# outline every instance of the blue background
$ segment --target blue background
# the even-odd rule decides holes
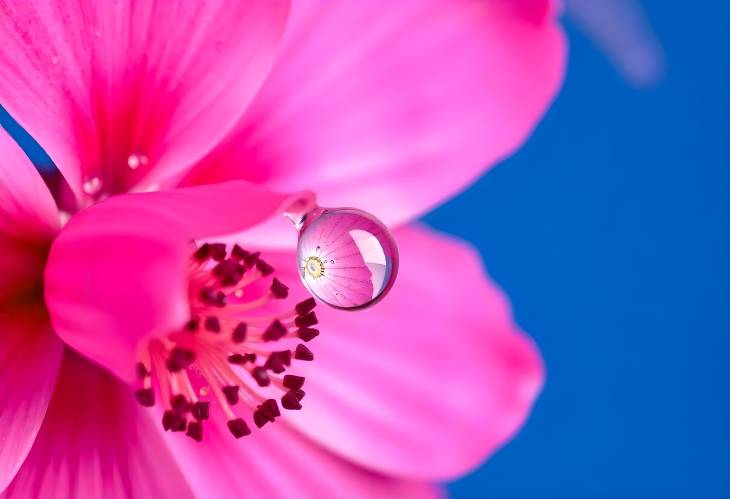
[[[669,68],[661,85],[642,91],[628,86],[590,42],[569,27],[571,50],[566,85],[554,106],[525,147],[467,191],[425,219],[433,226],[472,241],[479,249],[492,275],[510,295],[518,321],[540,344],[547,366],[547,385],[527,425],[517,438],[474,474],[450,486],[453,496],[526,497],[730,496],[730,261],[728,257],[730,180],[729,58],[730,1],[677,2],[658,0],[644,3],[666,53]]]
[[[472,241],[479,249],[493,276],[511,297],[519,324],[537,339],[547,362],[547,386],[523,432],[478,471],[449,487],[455,497],[543,497],[730,496],[730,324],[729,193],[730,81],[728,67],[730,1],[712,0],[692,2],[646,1],[647,11],[666,52],[669,67],[663,83],[652,89],[638,90],[627,85],[589,41],[568,27],[572,50],[566,84],[554,107],[524,148],[462,195],[425,218],[430,225]],[[0,122],[16,135],[40,164],[48,161],[1,112]]]

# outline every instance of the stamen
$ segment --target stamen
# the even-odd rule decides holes
[[[150,341],[142,352],[135,368],[141,386],[134,394],[139,403],[146,407],[154,406],[158,398],[163,407],[162,425],[165,430],[182,433],[198,442],[203,441],[203,423],[211,419],[211,405],[209,397],[214,397],[232,435],[238,440],[252,432],[246,417],[259,429],[281,417],[280,405],[284,410],[301,410],[305,377],[287,373],[299,361],[311,361],[315,358],[311,350],[296,340],[310,341],[320,334],[312,327],[318,323],[314,310],[316,303],[313,299],[304,300],[283,313],[268,315],[273,306],[289,297],[289,288],[273,275],[276,270],[261,257],[234,244],[229,253],[223,243],[204,243],[192,253],[189,280],[190,319],[177,330]],[[271,398],[273,391],[280,391],[279,399]],[[254,314],[259,309],[267,310],[266,314]]]

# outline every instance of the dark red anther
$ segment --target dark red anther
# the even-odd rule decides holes
[[[301,410],[302,406],[299,399],[294,391],[289,391],[283,395],[281,399],[281,403],[283,408],[289,410]]]
[[[207,331],[215,333],[219,333],[221,330],[220,322],[218,318],[214,316],[210,316],[205,318],[204,327]]]
[[[234,329],[232,333],[232,341],[237,344],[239,344],[245,341],[247,334],[247,330],[248,328],[246,323],[240,322]]]
[[[229,259],[221,262],[216,265],[213,270],[213,274],[218,277],[222,286],[234,286],[240,281],[244,274],[244,268],[238,262]]]
[[[199,401],[192,405],[191,414],[197,421],[204,421],[209,418],[209,414],[210,402],[203,402]]]
[[[270,422],[270,418],[268,416],[265,411],[260,408],[254,411],[253,416],[254,422],[257,428],[262,428],[266,423]]]
[[[299,360],[308,361],[312,361],[314,358],[314,354],[306,346],[302,344],[298,344],[296,348],[294,357]]]
[[[318,324],[318,320],[316,314],[312,311],[305,315],[299,316],[295,319],[295,323],[296,327],[300,328],[309,327]]]
[[[174,432],[181,432],[186,430],[187,422],[184,416],[177,414],[173,410],[168,410],[164,412],[162,421],[163,427],[166,431],[170,430]]]
[[[264,332],[262,336],[264,341],[276,341],[280,339],[285,336],[287,332],[287,328],[277,319],[270,324]]]
[[[196,261],[203,262],[209,258],[211,249],[209,243],[204,243],[194,252],[193,257]]]
[[[270,379],[267,372],[264,368],[260,366],[256,366],[251,372],[252,376],[259,386],[264,387],[270,385]]]
[[[232,420],[228,421],[227,425],[229,429],[233,436],[237,439],[241,438],[250,434],[251,430],[243,419],[239,418]]]
[[[191,332],[195,332],[198,330],[199,326],[200,323],[199,318],[195,317],[196,318],[192,318],[185,324],[185,329]]]
[[[283,379],[283,386],[291,390],[298,390],[302,388],[305,382],[305,378],[300,376],[294,375],[285,375]]]
[[[225,244],[221,243],[214,243],[210,245],[210,257],[214,260],[219,262],[225,260],[227,253]]]
[[[312,328],[302,328],[297,331],[297,336],[301,339],[306,342],[310,341],[319,335],[319,330]]]
[[[246,355],[238,354],[231,354],[228,358],[228,362],[231,364],[237,365],[241,365],[245,364],[247,360],[245,356]]]
[[[239,261],[244,260],[248,255],[249,257],[250,253],[242,248],[237,244],[235,244],[232,249],[231,252],[231,258],[236,260]]]
[[[261,274],[263,276],[267,276],[273,273],[274,269],[271,265],[264,261],[259,259],[256,263],[256,267]]]
[[[230,385],[222,387],[222,391],[227,401],[231,406],[237,404],[239,399],[238,386],[234,385]]]
[[[302,390],[301,389],[297,390],[292,391],[300,402],[304,397],[306,393]]]
[[[252,353],[247,353],[245,355],[247,362],[254,363],[256,362],[256,358],[257,358],[256,354]]]
[[[171,372],[177,372],[186,368],[192,364],[195,360],[195,352],[176,346],[171,350],[166,363],[167,369]]]
[[[136,374],[138,378],[142,379],[146,378],[150,374],[143,362],[138,362],[135,367]]]
[[[155,402],[155,396],[154,391],[150,388],[139,389],[135,392],[135,396],[137,400],[142,406],[146,407],[150,407],[154,406]]]
[[[278,352],[272,352],[267,359],[263,366],[264,368],[278,374],[285,372],[285,367],[283,361],[280,356]]]
[[[188,424],[186,435],[196,441],[201,442],[203,438],[203,428],[201,422],[193,421]]]
[[[268,399],[259,407],[266,412],[272,422],[276,419],[274,418],[281,416],[280,410],[279,410],[277,402],[275,399]]]
[[[244,268],[247,269],[253,268],[256,264],[259,259],[260,253],[258,252],[254,252],[256,253],[251,253],[247,255],[244,259]]]
[[[190,411],[191,406],[190,403],[186,397],[182,393],[174,396],[171,400],[171,406],[173,411],[177,414],[183,415]]]
[[[289,288],[278,280],[277,278],[273,278],[270,290],[274,297],[278,299],[284,299],[288,297],[289,292]]]
[[[297,315],[301,316],[306,314],[311,311],[316,307],[316,302],[314,298],[311,297],[299,303],[295,306],[295,310]]]
[[[218,291],[213,288],[209,287],[205,287],[201,289],[199,294],[199,298],[204,304],[221,308],[225,306],[227,302],[226,294],[221,291]]]

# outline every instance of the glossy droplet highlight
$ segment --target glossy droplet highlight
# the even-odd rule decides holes
[[[96,195],[100,192],[102,185],[101,179],[98,177],[90,177],[85,180],[82,185],[82,189],[84,193],[90,196]]]
[[[372,215],[354,208],[325,209],[317,207],[305,215],[301,223],[297,253],[300,276],[304,284],[315,297],[333,307],[343,309],[358,309],[371,306],[384,297],[394,284],[398,268],[398,251],[391,234],[384,224]]]
[[[147,166],[148,162],[149,162],[148,157],[144,154],[137,153],[133,153],[128,156],[127,160],[127,164],[130,169],[135,170],[141,166]]]

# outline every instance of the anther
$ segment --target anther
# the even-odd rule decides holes
[[[264,332],[262,336],[264,341],[276,341],[284,337],[287,332],[287,328],[277,319],[270,324]]]
[[[309,327],[318,324],[318,320],[315,312],[311,311],[304,315],[298,316],[295,320],[295,324],[297,328]]]
[[[193,257],[196,261],[202,262],[206,261],[210,256],[211,249],[209,243],[204,243],[194,252]]]
[[[205,318],[204,326],[207,331],[215,333],[219,333],[221,330],[220,322],[218,318],[214,316],[210,316]]]
[[[191,407],[189,401],[183,394],[179,394],[174,396],[171,400],[171,406],[173,411],[177,414],[181,415],[185,415],[189,411]]]
[[[143,379],[149,376],[149,372],[143,362],[138,362],[135,367],[135,370],[138,378]]]
[[[302,328],[297,331],[297,336],[301,339],[306,342],[310,341],[319,335],[319,331],[317,329],[309,328]]]
[[[294,357],[299,360],[308,361],[313,361],[314,357],[313,353],[306,346],[302,344],[298,344],[296,348]]]
[[[232,258],[238,261],[244,260],[246,257],[250,255],[251,254],[242,248],[237,244],[235,244],[232,249],[231,252],[231,258]]]
[[[250,429],[244,420],[239,418],[232,420],[228,421],[227,425],[230,431],[236,439],[238,439],[251,433]]]
[[[169,371],[174,373],[186,368],[192,364],[195,360],[195,352],[176,346],[171,351],[166,364]]]
[[[295,308],[296,313],[300,316],[304,315],[311,311],[316,307],[316,303],[315,299],[311,297],[297,304]]]
[[[284,299],[288,297],[289,288],[278,280],[277,278],[273,278],[270,290],[274,297],[278,299]]]
[[[209,417],[209,412],[210,402],[199,402],[194,403],[191,410],[191,415],[198,421],[206,421]]]
[[[135,392],[135,396],[137,400],[142,406],[146,407],[150,407],[154,406],[155,402],[155,398],[154,391],[150,388],[145,389],[140,389]]]
[[[187,323],[186,322],[185,329],[191,332],[194,332],[198,330],[200,321],[198,317],[190,319]]]
[[[251,370],[251,374],[252,376],[259,386],[264,387],[270,385],[270,379],[265,369],[260,366],[258,366]]]
[[[231,385],[222,387],[222,391],[227,401],[230,405],[234,405],[238,403],[239,397],[238,390],[238,386],[234,385]]]
[[[223,261],[226,257],[226,248],[225,244],[221,243],[214,243],[209,245],[210,247],[210,256],[213,260],[218,261]]]
[[[262,260],[258,260],[256,263],[256,267],[260,273],[264,276],[268,276],[274,272],[274,268],[269,264],[266,262]]]
[[[287,391],[281,398],[281,403],[283,408],[289,410],[301,410],[302,406],[299,399],[294,391]]]
[[[243,343],[246,339],[247,333],[247,323],[240,322],[234,329],[232,335],[232,341],[237,344]]]
[[[298,390],[302,388],[305,382],[305,378],[300,376],[292,375],[285,375],[283,379],[283,386],[291,390]]]
[[[193,421],[188,424],[186,435],[198,442],[201,442],[203,438],[203,428],[201,422]]]

